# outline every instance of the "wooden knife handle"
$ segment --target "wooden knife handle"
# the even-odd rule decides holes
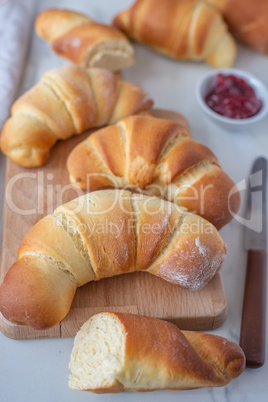
[[[246,366],[250,368],[259,368],[264,364],[265,358],[265,341],[266,319],[266,264],[267,256],[266,251],[260,250],[254,250],[252,249],[248,251],[247,268],[245,286],[243,307],[240,338],[240,345],[244,352],[246,357]]]

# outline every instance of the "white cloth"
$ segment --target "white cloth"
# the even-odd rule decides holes
[[[17,94],[25,60],[28,46],[30,39],[30,34],[32,29],[35,7],[35,0],[0,0],[0,131],[10,112],[10,108]]]

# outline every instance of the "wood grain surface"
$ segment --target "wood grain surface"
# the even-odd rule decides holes
[[[128,312],[142,314],[171,321],[178,325],[182,329],[208,330],[218,327],[226,319],[227,307],[226,299],[220,272],[216,274],[206,287],[199,291],[187,291],[145,272],[137,272],[100,280],[96,282],[91,282],[77,290],[71,309],[62,322],[50,329],[36,331],[27,326],[21,326],[10,323],[0,313],[0,329],[6,336],[16,339],[67,337],[73,337],[84,322],[91,316],[97,313],[105,311]],[[66,160],[70,152],[77,144],[88,136],[90,132],[81,134],[66,141],[60,141],[53,147],[48,163],[44,166],[37,169],[26,169],[18,166],[7,158],[6,164],[5,193],[3,212],[2,247],[0,274],[0,282],[2,282],[5,274],[9,268],[16,260],[18,248],[25,233],[41,218],[54,210],[57,206],[83,194],[82,190],[75,189],[69,184]],[[174,112],[156,110],[152,113],[159,117],[164,117],[184,122],[183,117]]]

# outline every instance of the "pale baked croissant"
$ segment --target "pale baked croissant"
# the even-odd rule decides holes
[[[133,314],[111,313],[101,313],[94,316],[84,323],[75,338],[69,366],[72,373],[69,379],[69,387],[73,389],[103,393],[113,393],[127,391],[151,391],[163,389],[178,390],[224,386],[242,373],[245,367],[245,357],[241,348],[234,342],[222,337],[206,333],[194,331],[180,331],[177,326],[169,322],[149,317]]]
[[[95,190],[107,186],[140,189],[144,193],[162,197],[204,217],[219,229],[230,221],[239,208],[240,202],[239,192],[235,190],[235,184],[220,167],[216,157],[207,147],[196,142],[191,139],[185,127],[170,120],[156,118],[152,116],[129,116],[116,124],[99,130],[95,132],[75,147],[68,157],[67,164],[71,182],[82,189]]]
[[[204,0],[209,4],[213,5],[221,12],[231,31],[234,37],[259,52],[268,55],[268,0],[245,0],[247,1],[239,0]]]
[[[220,268],[226,253],[224,242],[213,225],[196,215],[181,211],[175,204],[156,198],[119,190],[104,190],[84,195],[56,209],[54,213],[42,219],[25,235],[18,252],[18,259],[8,271],[0,288],[0,311],[10,321],[21,324],[27,324],[37,329],[52,327],[63,319],[70,309],[76,289],[88,282],[135,271],[147,271],[185,289],[195,290],[203,288]]]
[[[50,42],[54,52],[62,56],[83,67],[97,67],[106,68],[113,71],[119,71],[133,64],[134,60],[134,51],[129,41],[125,35],[114,27],[94,22],[92,19],[82,14],[70,10],[58,9],[55,8],[42,11],[37,17],[35,24],[35,30],[40,37]]]
[[[114,25],[130,37],[142,43],[163,54],[177,59],[201,61],[205,61],[215,67],[229,67],[233,64],[236,54],[236,44],[227,27],[220,13],[213,7],[200,0],[137,0],[129,9],[118,14],[113,21]]]
[[[11,109],[11,116],[4,125],[1,136],[1,151],[20,166],[31,167],[43,165],[48,158],[50,150],[57,140],[64,140],[75,134],[79,134],[88,129],[114,123],[123,117],[151,109],[153,102],[140,86],[120,80],[117,75],[105,69],[87,69],[74,65],[68,65],[46,72],[39,83],[20,97],[13,105]]]

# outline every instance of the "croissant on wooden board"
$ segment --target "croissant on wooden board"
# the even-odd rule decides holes
[[[249,0],[245,1],[241,0],[205,0],[207,3],[212,5],[221,12],[231,31],[235,38],[259,52],[268,55],[268,0]]]
[[[129,66],[134,63],[134,51],[129,41],[125,35],[114,27],[96,22],[85,15],[69,10],[53,8],[42,11],[37,17],[35,23],[35,30],[40,37],[50,42],[54,52],[83,67],[99,67],[108,69],[114,71],[119,71]]]
[[[218,68],[229,67],[233,65],[236,55],[236,45],[232,35],[228,32],[228,28],[222,17],[221,13],[217,9],[202,1],[198,0],[137,0],[129,9],[120,13],[115,17],[113,22],[115,26],[123,31],[127,36],[140,42],[163,54],[176,59],[200,61],[205,61],[211,65]]]
[[[173,121],[146,115],[142,116],[130,116],[120,121],[116,124],[96,131],[74,148],[68,157],[67,164],[71,183],[78,187],[92,191],[108,186],[113,187],[139,189],[144,193],[164,198],[186,208],[190,211],[199,214],[212,223],[219,229],[230,221],[238,210],[240,205],[240,195],[236,188],[234,183],[219,165],[216,157],[209,148],[192,140],[186,127]]]
[[[166,321],[140,315],[116,313],[100,313],[86,321],[76,335],[70,360],[69,367],[72,373],[69,378],[69,387],[76,390],[91,391],[97,393],[116,393],[126,391],[151,391],[164,389],[177,390],[224,386],[242,373],[245,367],[245,357],[241,348],[234,342],[222,337],[206,333],[194,331],[180,331],[176,325]]]
[[[125,273],[137,271],[146,271],[185,289],[198,290],[205,286],[220,268],[224,259],[226,251],[225,245],[219,233],[213,225],[199,216],[183,211],[174,204],[155,197],[150,197],[121,190],[104,190],[87,194],[57,208],[54,213],[40,220],[23,238],[18,254],[18,259],[8,271],[0,288],[0,311],[9,321],[21,324],[26,324],[36,329],[48,328],[56,324],[65,317],[69,310],[77,288],[89,282]]]
[[[74,65],[68,65],[46,72],[38,84],[22,95],[13,105],[11,109],[11,116],[4,125],[1,135],[1,151],[18,164],[25,167],[42,166],[48,159],[50,150],[57,140],[65,140],[75,134],[79,134],[88,129],[114,123],[128,115],[150,110],[153,102],[140,86],[119,79],[117,75],[105,69],[91,68],[87,69]]]

